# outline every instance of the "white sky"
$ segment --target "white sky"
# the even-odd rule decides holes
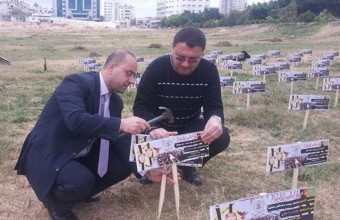
[[[156,0],[143,1],[123,0],[119,0],[124,4],[132,5],[135,7],[136,17],[144,17],[148,16],[151,17],[156,16]],[[32,5],[35,3],[39,4],[39,5],[51,8],[52,6],[52,0],[23,0],[23,1]],[[211,0],[211,2],[210,6],[213,7],[218,8],[219,6],[219,0]],[[246,0],[248,1],[248,5],[250,4],[269,1],[270,0]],[[105,0],[101,0],[102,3]]]

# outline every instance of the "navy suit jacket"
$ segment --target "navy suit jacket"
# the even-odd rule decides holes
[[[26,138],[17,163],[15,167],[19,175],[25,175],[40,200],[43,200],[53,185],[56,176],[61,167],[63,166],[93,141],[97,138],[103,138],[111,141],[115,141],[119,134],[121,119],[121,114],[123,107],[123,102],[119,95],[115,93],[111,94],[110,105],[110,118],[105,118],[98,115],[100,99],[100,82],[99,73],[95,72],[89,72],[87,73],[73,74],[64,78],[47,102],[35,126]]]

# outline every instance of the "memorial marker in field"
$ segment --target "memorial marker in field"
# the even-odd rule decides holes
[[[316,192],[315,188],[311,187],[309,188],[305,188],[295,189],[267,194],[223,203],[210,206],[209,211],[210,220],[280,220],[286,220],[290,219],[299,220],[313,220]]]
[[[290,94],[294,93],[293,92],[294,81],[303,81],[307,80],[307,74],[303,72],[291,71],[287,72],[279,72],[278,77],[278,82],[290,82]]]
[[[328,97],[324,95],[309,95],[291,94],[289,100],[288,110],[295,110],[297,111],[306,110],[305,118],[304,121],[303,126],[303,130],[305,129],[307,124],[309,113],[310,110],[317,111],[329,110],[329,101],[330,101]]]
[[[306,142],[301,142],[290,144],[284,145],[272,146],[267,148],[267,153],[266,172],[270,172],[285,171],[290,169],[294,169],[294,172],[292,182],[292,188],[297,188],[298,174],[298,168],[302,167],[318,165],[326,163],[328,160],[329,139],[324,139],[322,140],[318,140]]]
[[[340,78],[324,78],[323,83],[323,90],[330,91],[335,90],[336,92],[335,96],[334,107],[336,107],[338,102],[339,97],[340,83]]]
[[[220,83],[221,87],[233,87],[234,81],[236,81],[236,78],[235,77],[221,76],[220,77]]]
[[[247,94],[247,109],[249,109],[250,101],[250,94],[253,93],[261,92],[265,92],[265,88],[266,84],[264,81],[235,81],[233,85],[233,94]]]

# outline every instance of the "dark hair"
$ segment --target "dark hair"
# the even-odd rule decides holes
[[[200,29],[192,27],[185,27],[176,33],[173,40],[173,46],[176,46],[177,43],[185,43],[190,47],[192,48],[197,46],[202,48],[203,52],[204,51],[206,44],[206,39],[204,34]]]
[[[104,65],[104,68],[108,66],[106,65],[109,65],[109,63],[113,62],[118,65],[124,63],[125,59],[128,54],[135,58],[135,55],[131,52],[127,50],[123,49],[118,49],[112,53],[108,56]]]

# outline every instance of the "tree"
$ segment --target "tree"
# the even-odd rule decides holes
[[[296,20],[298,14],[297,13],[297,4],[295,0],[291,0],[291,2],[287,6],[282,8],[279,12],[279,18],[284,22],[292,22]]]
[[[297,20],[301,22],[313,22],[316,16],[314,13],[308,10],[307,12],[303,13],[298,16]]]

